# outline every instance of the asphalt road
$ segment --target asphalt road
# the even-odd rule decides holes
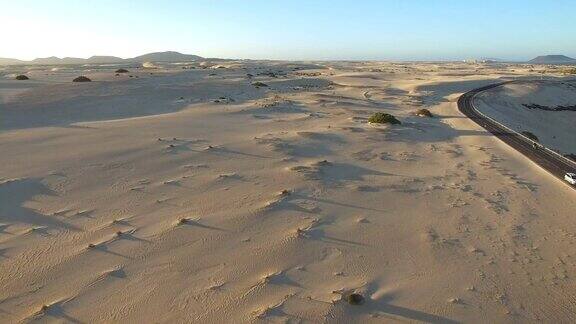
[[[510,81],[490,85],[475,89],[462,95],[458,100],[458,108],[462,113],[507,144],[521,153],[547,171],[575,189],[576,186],[572,186],[564,180],[565,173],[569,172],[576,173],[576,169],[575,165],[542,148],[536,149],[533,147],[533,143],[515,132],[511,132],[491,120],[486,118],[475,109],[473,102],[474,96],[482,92],[515,81]]]

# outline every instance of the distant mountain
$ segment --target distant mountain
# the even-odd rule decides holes
[[[61,62],[61,59],[57,57],[53,56],[52,57],[42,58],[37,58],[31,61],[24,63],[39,64],[57,64]]]
[[[66,64],[81,64],[86,60],[79,58],[73,58],[69,57],[63,58],[62,59],[54,56],[50,57],[44,58],[39,58],[35,59],[28,63],[37,64],[47,65]]]
[[[168,51],[166,52],[159,52],[147,54],[133,58],[124,59],[112,56],[93,56],[87,59],[70,57],[60,58],[54,56],[45,58],[38,58],[31,61],[25,61],[7,58],[0,58],[0,65],[17,65],[30,64],[43,65],[86,64],[97,64],[120,63],[132,63],[155,62],[184,62],[195,61],[203,59],[201,56],[184,54],[172,51]]]
[[[8,58],[0,58],[0,65],[13,65],[24,64],[25,62],[20,60]]]
[[[121,63],[125,61],[125,60],[119,57],[109,56],[93,56],[86,60],[86,63],[91,64],[97,64],[116,63]]]
[[[165,52],[159,52],[151,53],[139,56],[131,59],[127,59],[128,61],[135,62],[179,62],[194,61],[202,59],[202,57],[196,55],[192,55],[182,54],[178,52],[170,51]]]
[[[543,56],[539,56],[529,61],[528,62],[528,63],[537,64],[568,64],[572,63],[576,64],[576,59],[571,58],[563,55],[547,55]]]

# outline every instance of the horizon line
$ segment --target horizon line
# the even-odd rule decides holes
[[[380,61],[417,62],[446,62],[479,61],[494,61],[504,63],[516,63],[527,62],[537,57],[556,56],[564,56],[571,59],[575,59],[571,56],[563,54],[547,54],[539,55],[530,59],[507,59],[496,57],[483,56],[477,57],[445,58],[421,58],[417,59],[409,58],[326,58],[249,58],[229,57],[203,56],[196,54],[190,54],[172,50],[165,51],[155,51],[129,57],[106,54],[97,54],[86,57],[78,56],[59,56],[55,55],[47,56],[41,56],[30,59],[26,59],[11,57],[0,57],[0,59],[13,60],[20,61],[24,63],[30,63],[36,60],[45,59],[56,59],[63,60],[68,59],[89,60],[94,58],[105,57],[127,60],[150,54],[158,54],[173,53],[181,55],[198,56],[203,59],[239,60],[258,61],[346,61],[358,62],[365,61],[371,61],[375,62]]]

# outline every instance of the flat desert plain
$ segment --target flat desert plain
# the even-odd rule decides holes
[[[115,75],[116,66],[1,67],[0,90],[0,322],[167,323],[341,323],[423,322],[434,323],[480,322],[485,323],[576,322],[576,200],[572,189],[462,115],[455,104],[460,93],[503,80],[539,78],[541,74],[526,65],[439,63],[221,61],[127,67],[129,73]],[[396,115],[402,125],[372,125],[366,121],[375,111]],[[364,297],[360,306],[347,302],[352,292]],[[434,119],[413,115],[420,108],[430,109]],[[93,82],[72,83],[78,75],[87,75]],[[31,80],[14,81],[16,74],[27,74]],[[558,141],[564,150],[571,142],[565,137]],[[552,79],[566,79],[561,73],[547,73]]]

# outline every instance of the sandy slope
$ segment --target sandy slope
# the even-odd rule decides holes
[[[576,134],[574,130],[576,123],[576,82],[572,78],[571,81],[544,81],[513,83],[486,92],[478,96],[477,107],[484,113],[503,123],[507,126],[519,131],[528,131],[536,135],[542,144],[566,154],[576,154]],[[560,106],[565,107],[573,107],[574,110],[550,111],[544,109],[556,109]],[[531,106],[535,104],[545,108],[543,109],[534,108],[530,109],[523,105]]]
[[[503,77],[526,75],[528,71],[508,66],[497,67],[454,64],[330,63],[316,65],[261,62],[237,62],[227,68],[187,70],[164,66],[153,75],[140,70],[140,78],[114,77],[112,72],[85,73],[99,81],[88,84],[70,84],[69,75],[56,72],[17,94],[8,90],[16,82],[5,78],[0,84],[3,93],[0,159],[0,321],[249,323],[253,322],[465,322],[576,322],[576,298],[574,234],[576,228],[574,192],[459,114],[455,102],[460,93]],[[378,110],[395,114],[404,122],[402,126],[380,127],[367,125],[366,118]],[[355,290],[368,298],[362,306],[352,306],[341,299]],[[439,117],[432,119],[414,117],[410,112],[425,106]],[[258,79],[271,87],[258,89],[250,84]],[[256,76],[270,70],[281,77]]]

